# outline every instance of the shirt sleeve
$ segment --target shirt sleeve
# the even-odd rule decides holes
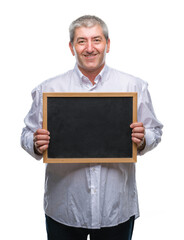
[[[144,83],[138,97],[138,122],[142,122],[145,128],[145,135],[146,145],[144,149],[137,154],[142,155],[156,147],[161,140],[162,132],[163,125],[162,124],[157,118],[154,111],[150,94],[148,90],[148,84],[146,83]]]
[[[43,103],[42,97],[42,93],[40,87],[36,87],[38,88],[33,89],[32,93],[32,97],[33,101],[31,108],[24,120],[25,126],[22,131],[21,138],[21,144],[22,148],[26,151],[33,157],[38,160],[39,160],[43,157],[42,156],[35,154],[34,150],[33,139],[33,135],[36,130],[40,128],[42,128],[42,123],[43,119],[42,114],[42,101]]]

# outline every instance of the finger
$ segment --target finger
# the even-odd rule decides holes
[[[38,141],[39,140],[45,140],[47,141],[51,138],[50,137],[49,135],[35,135],[34,138],[34,142]]]
[[[144,138],[144,134],[142,133],[133,133],[131,134],[133,138],[134,137],[142,140]]]
[[[46,135],[50,135],[50,132],[48,130],[44,129],[38,129],[34,134],[34,136],[39,135],[43,135],[41,134]]]
[[[48,144],[44,145],[38,148],[40,152],[44,153],[43,152],[47,149],[48,149],[48,145],[46,145]]]
[[[136,127],[132,129],[132,133],[144,133],[145,131],[144,127]]]
[[[138,138],[134,137],[132,137],[132,141],[137,144],[137,145],[141,143],[142,140]]]
[[[49,141],[41,140],[43,141],[37,141],[36,140],[35,145],[37,148],[44,145],[48,145],[49,143]]]
[[[35,145],[36,151],[40,153],[40,154],[44,154],[42,153],[48,148],[48,144],[43,145],[38,147],[38,145],[37,147],[35,143]]]
[[[133,123],[129,126],[132,128],[139,127],[143,127],[143,123],[141,122],[137,122]]]

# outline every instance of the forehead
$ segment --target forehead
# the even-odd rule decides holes
[[[104,37],[105,39],[103,32],[103,31],[100,25],[95,25],[91,27],[79,27],[75,29],[75,32],[74,39],[81,38],[92,38],[98,36]]]

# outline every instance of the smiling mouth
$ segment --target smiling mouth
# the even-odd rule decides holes
[[[83,56],[87,58],[93,58],[98,55],[96,54],[84,54]]]

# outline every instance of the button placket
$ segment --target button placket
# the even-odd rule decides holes
[[[101,166],[99,165],[94,165],[92,164],[90,169],[91,177],[91,202],[92,220],[92,226],[94,227],[98,227],[100,223],[99,221],[100,217],[99,215],[100,211],[99,189],[100,185],[100,178]]]

